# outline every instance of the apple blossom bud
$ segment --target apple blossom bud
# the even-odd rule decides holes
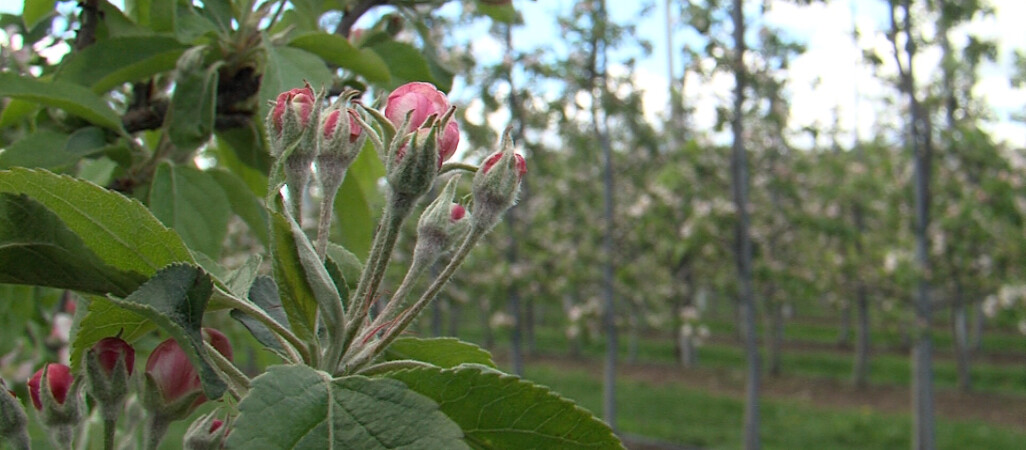
[[[399,147],[394,157],[386,160],[386,178],[391,188],[389,196],[389,206],[399,211],[403,210],[407,211],[411,208],[418,198],[427,192],[437,176],[439,168],[439,156],[436,136],[438,128],[434,126],[429,128],[423,128],[410,135],[409,140]]]
[[[367,137],[365,133],[370,133],[374,130],[364,131],[356,119],[357,112],[353,108],[336,107],[325,115],[322,122],[318,142],[319,149],[317,158],[318,176],[325,191],[325,195],[334,195],[344,179],[346,171],[359,154],[362,149]],[[344,114],[349,120],[339,120]]]
[[[53,439],[61,446],[72,441],[71,429],[83,419],[82,403],[78,394],[78,383],[74,378],[69,367],[63,364],[51,363],[35,373],[28,383],[29,392],[34,406],[40,413],[42,421],[52,432]]]
[[[424,82],[409,82],[395,89],[387,99],[384,114],[395,127],[400,127],[409,113],[410,116],[407,130],[398,130],[399,135],[414,131],[422,126],[430,116],[434,115],[440,118],[449,108],[449,102],[445,95],[432,84]]]
[[[157,346],[151,353],[147,360],[145,373],[146,387],[143,398],[144,405],[147,409],[174,420],[187,416],[194,408],[208,400],[202,392],[202,385],[197,371],[186,353],[172,337]],[[230,360],[232,359],[232,349],[225,335],[214,329],[204,328],[202,331],[204,340],[208,342],[220,353]]]
[[[423,212],[417,226],[417,240],[414,252],[414,260],[423,267],[429,266],[461,236],[469,230],[470,220],[465,220],[466,210],[462,205],[454,202],[459,177],[453,177],[446,185],[442,192]]]
[[[100,340],[87,352],[85,362],[86,384],[89,392],[100,406],[105,420],[116,420],[122,411],[129,388],[128,380],[134,369],[135,353],[131,345],[118,337],[109,337]]]
[[[41,411],[43,408],[43,396],[48,395],[59,405],[63,405],[67,399],[67,395],[74,380],[69,367],[63,364],[51,363],[36,372],[28,382],[29,391],[33,404],[36,409]],[[47,381],[45,385],[46,389],[42,389],[44,375]]]
[[[125,341],[118,337],[108,337],[102,339],[95,344],[91,351],[96,352],[96,355],[102,368],[108,376],[113,373],[118,363],[122,360],[129,376],[134,372],[135,353],[134,348]]]
[[[515,204],[522,178],[527,173],[526,162],[520,154],[514,153],[511,135],[511,129],[507,128],[502,138],[499,151],[493,154],[486,159],[474,177],[472,189],[474,201],[474,210],[475,226],[480,228],[489,229],[497,223],[503,213]]]
[[[216,418],[216,413],[213,412],[200,417],[193,422],[185,433],[183,441],[183,448],[190,450],[214,450],[222,448],[225,439],[230,432],[230,429],[223,420]]]
[[[280,157],[290,145],[295,145],[301,140],[304,133],[309,127],[311,119],[315,112],[317,98],[310,86],[306,85],[305,87],[292,89],[278,95],[275,104],[268,118],[268,129],[272,135],[272,155]]]

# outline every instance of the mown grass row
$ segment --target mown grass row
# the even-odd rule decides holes
[[[853,361],[851,353],[834,350],[812,350],[790,351],[785,349],[781,356],[782,375],[837,379],[846,380],[851,378]],[[1019,396],[1026,395],[1026,350],[1022,364],[995,364],[982,361],[973,361],[970,374],[974,390]],[[909,357],[900,353],[883,352],[876,346],[870,356],[870,384],[908,386],[910,378]],[[714,336],[723,337],[714,344],[706,344],[698,349],[698,364],[703,367],[740,369],[744,367],[743,348],[733,343],[732,335],[714,331]],[[653,336],[641,336],[637,343],[637,362],[675,364],[674,344],[670,339]],[[550,327],[543,327],[536,330],[536,345],[540,353],[549,355],[569,352],[570,345],[567,339],[560,331]],[[935,385],[941,389],[955,389],[957,385],[957,370],[954,360],[938,358],[934,362]],[[604,342],[599,338],[583,340],[581,347],[581,356],[588,358],[600,358],[605,352]],[[468,327],[460,332],[460,337],[473,342],[481,342],[481,334],[479,329]],[[621,334],[619,354],[624,361],[629,357],[629,338]],[[505,349],[509,347],[508,332],[500,331],[495,334],[497,347]],[[1005,336],[984,336],[985,343],[990,340]]]
[[[639,381],[620,379],[617,383],[618,430],[625,433],[642,435],[667,441],[712,449],[739,448],[744,404],[738,399],[713,395],[676,383],[661,383],[657,385]],[[867,410],[838,410],[785,401],[763,400],[760,410],[762,421],[760,435],[765,449],[828,448],[833,449],[906,448],[910,446],[911,425],[909,415],[880,413]],[[974,421],[955,421],[939,420],[937,428],[937,449],[1019,449],[1026,440],[1026,433]],[[601,374],[548,366],[544,364],[532,364],[527,367],[526,377],[556,390],[589,410],[601,413]]]

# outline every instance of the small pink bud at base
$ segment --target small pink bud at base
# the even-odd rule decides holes
[[[466,214],[466,209],[462,205],[458,204],[453,204],[451,211],[451,221],[456,222],[464,218]]]
[[[73,381],[70,368],[64,364],[51,363],[36,372],[28,382],[29,391],[34,407],[38,410],[42,410],[43,406],[41,399],[41,383],[44,369],[46,373],[49,389],[58,404],[64,404]]]

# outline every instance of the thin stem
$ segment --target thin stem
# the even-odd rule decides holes
[[[144,430],[144,445],[146,450],[157,450],[159,445],[167,431],[170,421],[165,417],[160,414],[151,414]]]
[[[238,399],[243,398],[250,388],[250,379],[229,360],[208,342],[204,341],[204,346],[213,363],[220,369],[225,376],[225,378],[228,383],[230,392]],[[240,390],[246,392],[239,392]]]
[[[104,450],[113,450],[115,447],[115,443],[116,429],[117,419],[106,419],[106,417],[103,421],[104,441]]]
[[[347,325],[346,336],[342,348],[342,355],[346,354],[351,348],[355,337],[366,319],[367,311],[383,278],[384,272],[387,267],[393,249],[396,243],[401,225],[410,208],[405,205],[396,206],[396,202],[390,202],[390,206],[386,208],[373,243],[371,254],[361,276],[356,292],[354,305],[352,309],[352,318]]]
[[[439,171],[439,175],[441,175],[451,171],[462,170],[471,173],[477,173],[478,167],[473,165],[464,163],[456,162],[448,162],[443,165]]]
[[[52,428],[51,429],[53,433],[51,436],[56,444],[58,448],[71,450],[73,449],[74,433],[73,427],[70,425],[59,425]]]
[[[306,346],[308,344],[301,340],[287,328],[269,316],[265,311],[249,301],[237,297],[233,294],[224,286],[218,284],[217,288],[219,292],[225,299],[231,308],[237,309],[261,322],[264,325],[285,341],[283,346],[291,357],[298,355],[299,359],[291,362],[297,363],[301,361],[310,362],[310,356]]]
[[[339,164],[333,164],[339,168],[329,168],[329,163],[322,164],[322,169],[329,172],[335,170],[340,173],[332,174],[327,174],[323,173],[319,174],[323,193],[317,230],[316,253],[322,262],[326,259],[326,251],[333,214],[333,209],[336,195],[345,178],[346,170]]]
[[[485,227],[475,226],[466,237],[453,257],[445,268],[435,279],[430,286],[412,307],[399,316],[398,321],[395,326],[386,331],[384,337],[372,346],[367,346],[358,354],[352,358],[351,368],[358,368],[385,349],[395,339],[402,334],[405,330],[419,314],[435,297],[450,279],[469,254],[475,245],[489,230]]]
[[[390,320],[394,313],[404,302],[406,297],[417,279],[424,271],[428,265],[415,257],[412,263],[400,285],[386,306],[382,311],[367,328],[365,335],[361,336],[361,340],[369,338],[366,333],[372,333]]]

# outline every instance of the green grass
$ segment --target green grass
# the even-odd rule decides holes
[[[637,381],[620,380],[617,384],[618,427],[621,431],[683,444],[700,446],[712,449],[740,447],[743,403],[737,399],[715,396],[675,383],[655,385]],[[873,413],[867,410],[841,411],[804,405],[791,402],[764,400],[761,405],[762,425],[759,435],[766,449],[825,448],[840,449],[889,448],[908,448],[910,444],[910,418],[906,415]],[[939,421],[937,429],[937,449],[987,448],[992,449],[1018,449],[1026,439],[1026,433],[977,422]],[[527,367],[527,378],[552,388],[591,411],[601,411],[601,383],[599,375],[581,370],[567,370],[532,364]]]
[[[817,351],[790,352],[785,349],[781,356],[783,376],[795,375],[820,378],[851,379],[853,359],[851,355],[827,350]],[[1026,357],[1022,365],[1000,365],[977,362],[972,363],[970,375],[973,389],[978,391],[1018,395],[1026,395]],[[910,378],[909,358],[903,355],[888,353],[871,353],[869,374],[871,384],[908,386]],[[742,347],[723,344],[709,344],[698,348],[698,361],[701,366],[711,368],[739,368],[744,366],[744,355]],[[669,339],[641,338],[638,344],[638,361],[667,364],[675,363],[673,342]],[[545,354],[559,354],[568,350],[568,343],[562,334],[550,328],[537,329],[537,346]],[[934,364],[934,380],[937,387],[944,389],[957,389],[957,370],[954,360],[935,359]],[[604,343],[597,338],[582,344],[582,356],[599,359],[605,352]],[[460,337],[475,342],[480,342],[480,335],[474,328],[468,328]],[[496,333],[497,344],[505,348],[508,344],[507,333]],[[627,338],[621,334],[620,357],[627,358]]]

